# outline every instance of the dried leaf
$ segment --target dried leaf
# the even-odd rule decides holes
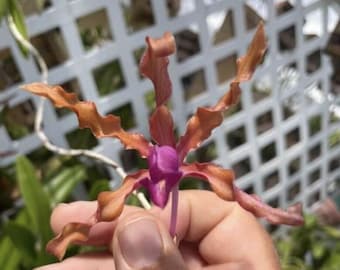
[[[249,80],[254,72],[256,67],[260,62],[266,49],[266,44],[265,40],[264,27],[263,23],[260,23],[246,55],[238,59],[237,66],[237,76],[231,83],[229,91],[219,100],[215,106],[208,108],[198,108],[196,112],[188,122],[186,132],[180,139],[177,146],[177,150],[182,161],[189,151],[196,148],[206,139],[210,136],[213,129],[221,124],[223,120],[222,113],[238,102],[240,93],[239,83],[245,81]]]
[[[112,192],[108,191],[101,192],[98,196],[97,201],[98,199],[97,221],[112,221],[116,219],[121,213],[124,207],[124,204],[127,197],[129,195],[136,189],[140,187],[140,181],[146,179],[149,175],[148,170],[139,170],[136,174],[129,175],[125,178],[123,183],[121,187],[115,191]]]
[[[175,147],[174,126],[172,116],[170,112],[166,106],[162,105],[162,106],[157,107],[150,119],[150,133],[152,137],[157,143],[157,144],[161,146],[164,145],[168,145],[174,147]]]
[[[108,115],[104,117],[99,114],[95,105],[93,102],[83,102],[79,101],[76,95],[72,93],[67,93],[61,86],[51,86],[41,83],[34,83],[25,85],[21,88],[37,95],[43,96],[51,100],[56,107],[69,109],[76,113],[79,123],[79,128],[90,128],[93,134],[97,137],[116,137],[124,144],[127,149],[135,149],[144,157],[148,155],[149,151],[149,143],[141,134],[125,132],[122,128],[119,117],[112,115]]]
[[[268,205],[263,202],[257,197],[248,194],[239,189],[235,185],[234,190],[235,199],[243,208],[252,213],[257,217],[266,218],[270,223],[275,224],[283,224],[295,226],[303,225],[304,221],[302,214],[302,208],[301,204],[296,204],[291,206],[285,211],[281,209],[272,207]]]
[[[234,172],[231,170],[227,170],[219,166],[209,163],[195,163],[189,164],[182,165],[180,169],[183,173],[183,177],[197,177],[208,181],[213,191],[220,197],[225,200],[229,201],[234,199],[233,184],[234,176]]]
[[[168,56],[174,53],[176,48],[175,40],[172,34],[168,32],[166,32],[161,39],[153,39],[149,37],[146,38],[147,45],[148,45],[141,59],[140,64],[140,72],[145,76],[149,78],[153,83],[155,91],[156,101],[157,106],[160,106],[166,102],[169,98],[171,94],[172,89],[172,85],[170,79],[167,68],[169,61]]]

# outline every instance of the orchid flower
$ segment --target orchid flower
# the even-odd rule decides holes
[[[114,191],[101,192],[98,196],[98,207],[94,221],[88,224],[72,223],[66,225],[62,232],[48,243],[47,249],[59,258],[62,258],[68,245],[75,242],[86,242],[92,226],[98,222],[112,221],[119,217],[123,209],[126,198],[136,189],[143,187],[147,189],[151,200],[156,206],[164,208],[172,194],[172,213],[170,219],[170,235],[175,236],[179,182],[184,178],[189,176],[199,178],[208,182],[215,193],[224,200],[236,201],[244,208],[258,217],[265,217],[270,223],[280,224],[299,225],[303,223],[300,205],[293,206],[286,211],[279,209],[275,209],[265,204],[256,196],[247,194],[239,189],[233,184],[234,174],[232,170],[228,170],[210,163],[186,163],[185,158],[189,152],[198,148],[200,144],[210,136],[213,129],[221,124],[223,120],[223,112],[227,110],[233,105],[237,103],[241,92],[239,84],[250,79],[256,67],[261,61],[266,48],[266,43],[263,24],[260,23],[246,55],[237,60],[237,74],[225,95],[212,107],[200,107],[188,122],[184,135],[180,137],[176,144],[173,118],[166,104],[171,95],[172,87],[167,68],[169,61],[168,56],[174,53],[176,47],[174,38],[171,33],[165,33],[160,39],[146,38],[147,47],[140,61],[140,72],[152,81],[155,91],[156,107],[149,120],[150,134],[155,143],[149,142],[143,135],[136,133],[128,133],[122,129],[119,117],[113,115],[101,116],[98,112],[93,102],[80,102],[74,94],[68,93],[59,86],[51,86],[40,83],[35,83],[23,86],[24,89],[33,93],[50,99],[56,107],[68,108],[77,114],[80,128],[90,128],[95,137],[114,137],[119,139],[124,145],[126,149],[136,149],[142,157],[147,159],[148,169],[143,169],[127,176],[124,180],[121,187]]]

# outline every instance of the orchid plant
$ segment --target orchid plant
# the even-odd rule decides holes
[[[244,208],[258,217],[264,217],[270,222],[276,224],[301,225],[303,221],[300,205],[294,205],[285,210],[270,207],[264,203],[256,195],[249,195],[241,190],[233,183],[234,177],[234,172],[211,163],[186,163],[185,158],[190,151],[198,148],[200,144],[210,136],[213,129],[219,126],[223,120],[223,112],[238,102],[241,91],[239,84],[251,79],[256,67],[262,60],[266,47],[266,40],[264,30],[264,25],[260,23],[253,39],[245,56],[239,58],[237,62],[237,75],[230,84],[230,88],[213,107],[199,107],[196,112],[189,120],[184,135],[180,137],[176,144],[173,118],[166,104],[171,95],[172,85],[167,69],[169,61],[168,57],[175,52],[176,47],[175,40],[172,34],[167,32],[160,39],[146,38],[147,47],[140,61],[140,72],[152,81],[155,91],[156,107],[149,120],[150,132],[153,142],[149,142],[142,134],[125,132],[122,128],[119,117],[113,115],[101,116],[98,112],[93,102],[80,102],[74,93],[68,93],[59,86],[51,86],[41,83],[34,83],[22,86],[22,88],[32,93],[49,98],[57,108],[67,108],[75,112],[78,118],[80,128],[90,128],[95,137],[114,137],[120,140],[127,149],[134,149],[138,151],[141,157],[147,159],[148,169],[142,169],[125,177],[121,187],[114,191],[101,192],[98,196],[98,209],[89,223],[71,223],[66,225],[61,233],[49,242],[46,249],[61,259],[64,255],[69,244],[86,242],[91,229],[96,223],[112,221],[119,217],[123,209],[126,198],[135,190],[142,187],[147,188],[152,203],[161,208],[165,207],[171,194],[171,200],[170,235],[175,236],[177,212],[179,183],[181,179],[189,176],[199,178],[208,182],[215,193],[224,200],[236,201]]]

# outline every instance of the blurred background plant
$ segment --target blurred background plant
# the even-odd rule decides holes
[[[322,224],[314,215],[307,215],[305,218],[305,225],[299,228],[294,229],[290,231],[289,235],[276,241],[276,244],[282,263],[283,270],[335,270],[339,269],[340,263],[340,230],[332,226],[326,224]]]

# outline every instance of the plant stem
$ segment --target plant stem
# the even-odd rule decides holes
[[[169,231],[171,236],[174,238],[176,235],[177,216],[178,208],[178,202],[179,196],[178,198],[179,192],[179,186],[178,184],[173,188],[172,193],[172,199],[171,212],[170,223],[170,227]]]

